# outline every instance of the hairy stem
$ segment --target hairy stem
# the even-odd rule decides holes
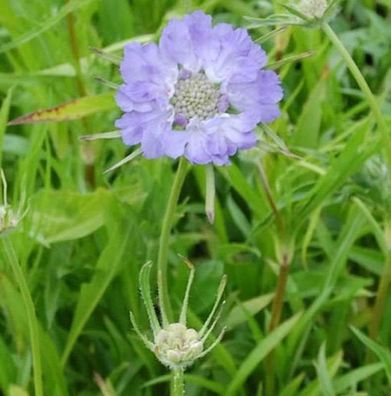
[[[13,246],[7,237],[2,238],[2,243],[5,254],[14,275],[17,284],[20,290],[25,311],[26,311],[32,355],[34,382],[34,392],[35,396],[43,396],[42,371],[41,359],[39,341],[39,330],[33,302],[24,273],[19,263]]]
[[[159,243],[158,259],[157,263],[158,279],[158,286],[159,302],[161,311],[167,314],[168,319],[172,320],[172,311],[169,297],[167,281],[167,267],[169,247],[169,242],[171,230],[173,223],[176,207],[186,174],[188,167],[186,160],[182,157],[179,162],[178,168],[176,174],[170,193],[166,209],[163,220]]]
[[[172,377],[171,390],[170,395],[173,396],[183,396],[185,395],[184,384],[184,373],[182,369],[174,369],[172,372]]]

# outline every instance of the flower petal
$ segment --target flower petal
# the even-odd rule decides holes
[[[163,138],[165,142],[164,147],[164,151],[165,155],[175,159],[183,155],[185,151],[185,147],[188,142],[189,138],[188,134],[184,131],[167,130],[164,135]]]
[[[230,103],[238,110],[251,114],[256,118],[257,122],[270,122],[280,115],[277,103],[282,99],[283,93],[278,76],[274,71],[267,70],[269,71],[259,71],[255,81],[247,83],[232,83],[227,85],[226,90]]]
[[[177,70],[176,66],[164,61],[159,48],[156,44],[152,43],[143,45],[139,43],[130,43],[125,46],[124,53],[124,58],[120,67],[121,74],[126,83],[133,83],[139,81],[147,81],[164,86],[167,84],[174,84],[177,76]]]
[[[167,27],[163,30],[159,45],[162,53],[165,57],[175,64],[180,64],[186,69],[192,72],[198,72],[200,69],[200,60],[196,55],[194,51],[191,36],[187,24],[182,20],[173,19],[168,23]]]
[[[223,82],[227,83],[231,80],[233,82],[240,82],[251,81],[256,79],[257,71],[265,65],[267,61],[265,53],[260,46],[253,43],[248,33],[245,29],[233,29],[229,24],[217,24],[213,30],[216,37],[218,37],[220,44],[218,53],[210,57],[209,61],[205,61],[205,72],[210,79],[215,82]]]
[[[187,159],[191,162],[197,164],[206,164],[212,162],[211,156],[208,150],[207,141],[208,138],[207,131],[205,128],[205,124],[197,120],[192,120],[186,128],[186,132],[188,133],[188,141],[185,150],[184,154]]]
[[[159,134],[170,125],[170,115],[168,111],[163,111],[157,108],[147,112],[139,112],[133,111],[125,114],[115,122],[116,127],[121,130],[122,139],[125,144],[130,145],[138,144],[143,141],[146,135],[150,135],[152,131]]]
[[[160,157],[165,155],[163,141],[162,143],[161,136],[158,130],[150,129],[144,133],[141,142],[141,146],[145,157],[151,159]]]
[[[138,102],[134,101],[130,95],[127,90],[128,85],[122,85],[117,92],[116,97],[116,101],[118,105],[124,112],[137,111],[144,112],[151,111],[156,104],[154,101],[144,102]]]
[[[202,62],[202,66],[206,62],[210,62],[217,57],[220,47],[220,43],[217,35],[213,32],[212,25],[212,18],[201,11],[197,11],[185,17],[184,20],[188,28],[194,53]]]

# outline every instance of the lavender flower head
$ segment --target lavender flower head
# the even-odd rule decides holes
[[[152,43],[144,45],[132,42],[126,46],[123,60],[120,69],[124,82],[118,91],[116,101],[125,114],[116,122],[125,145],[140,145],[145,158],[168,156],[174,158],[185,156],[191,163],[223,165],[229,163],[229,158],[239,150],[253,147],[257,140],[254,130],[257,124],[271,122],[279,115],[278,103],[283,95],[278,76],[274,71],[263,69],[267,61],[265,53],[260,46],[253,42],[244,28],[234,29],[231,25],[223,23],[212,26],[212,18],[199,10],[181,19],[172,19],[163,31],[159,44]]]

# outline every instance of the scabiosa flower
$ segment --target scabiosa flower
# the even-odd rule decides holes
[[[260,46],[253,42],[245,29],[235,29],[231,25],[223,23],[212,26],[212,18],[199,10],[180,19],[172,19],[163,31],[160,42],[147,44],[131,43],[126,46],[120,69],[124,84],[119,88],[116,99],[119,106],[125,113],[115,123],[120,130],[123,142],[128,146],[140,144],[143,155],[148,158],[167,156],[174,158],[184,156],[192,163],[221,165],[229,163],[229,158],[239,150],[253,147],[257,140],[254,130],[257,124],[272,122],[279,114],[278,104],[283,95],[278,76],[274,71],[263,69],[267,61],[265,53]]]

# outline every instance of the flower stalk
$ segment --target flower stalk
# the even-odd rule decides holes
[[[185,178],[188,168],[188,162],[182,157],[179,162],[178,168],[175,177],[170,193],[166,209],[163,220],[159,243],[158,259],[157,262],[159,298],[159,303],[162,309],[166,312],[167,316],[164,320],[172,319],[172,310],[169,297],[167,282],[167,269],[170,234],[179,197]]]
[[[272,332],[278,325],[280,321],[281,315],[284,299],[286,288],[289,271],[290,265],[290,260],[287,253],[284,251],[279,267],[279,272],[277,285],[273,301],[271,317],[269,325],[269,332]]]
[[[184,373],[183,369],[178,368],[180,369],[177,369],[173,370],[172,374],[171,395],[172,396],[183,396],[185,395],[184,384]]]
[[[262,164],[263,163],[258,163],[258,167],[261,183],[265,192],[268,201],[275,218],[276,226],[278,234],[278,239],[282,247],[277,246],[277,251],[279,259],[279,271],[277,284],[272,306],[271,319],[269,325],[269,332],[273,331],[278,325],[280,320],[289,271],[290,261],[290,255],[286,246],[286,232],[284,220],[275,202],[266,173]]]

